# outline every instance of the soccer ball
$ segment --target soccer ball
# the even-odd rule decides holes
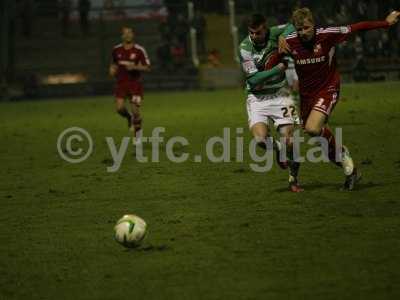
[[[135,215],[131,214],[129,215],[125,215],[120,219],[117,222],[114,228],[115,234],[115,240],[122,245],[126,247],[131,248],[139,246],[143,240],[146,234],[147,225],[145,221],[141,218]]]

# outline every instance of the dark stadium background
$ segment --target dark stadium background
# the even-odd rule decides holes
[[[112,47],[119,42],[119,29],[124,23],[134,26],[137,33],[137,41],[147,49],[153,64],[153,71],[146,75],[145,83],[147,90],[205,89],[240,85],[240,71],[234,59],[230,11],[230,1],[175,1],[171,0],[143,1],[92,1],[89,11],[85,5],[79,5],[79,1],[65,0],[60,1],[40,0],[3,0],[1,4],[1,99],[39,98],[53,96],[109,94],[113,82],[108,78],[107,71]],[[294,7],[307,4],[316,13],[318,25],[342,25],[364,20],[382,19],[389,11],[399,6],[399,0],[371,1],[366,0],[354,1],[285,1],[281,0],[259,1],[236,0],[233,24],[237,29],[237,41],[246,36],[246,17],[253,11],[263,12],[267,17],[270,25],[285,23]],[[388,31],[372,31],[359,35],[340,47],[338,54],[340,65],[345,81],[374,81],[399,79],[399,48],[400,26],[398,25]],[[197,53],[199,64],[193,62],[191,27],[197,30]],[[88,26],[81,25],[80,13],[88,15]],[[221,64],[215,67],[210,54],[220,60]],[[190,15],[190,2],[194,13]]]

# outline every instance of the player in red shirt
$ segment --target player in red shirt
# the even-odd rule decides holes
[[[293,11],[292,21],[296,31],[286,36],[286,49],[280,49],[287,52],[294,58],[296,71],[299,78],[299,90],[301,102],[300,107],[301,118],[306,132],[310,135],[324,137],[328,142],[329,147],[328,154],[329,159],[337,165],[343,167],[346,178],[343,189],[352,190],[360,177],[347,148],[342,146],[341,152],[336,155],[335,138],[327,124],[329,117],[339,98],[340,84],[340,76],[336,66],[335,45],[346,40],[350,34],[358,31],[382,28],[388,28],[398,22],[400,12],[395,11],[388,15],[384,21],[362,22],[346,26],[322,28],[316,28],[312,12],[307,8],[303,8]]]
[[[134,30],[130,27],[122,27],[122,44],[115,46],[112,52],[112,61],[109,70],[110,75],[116,78],[116,83],[114,91],[117,112],[128,121],[128,126],[135,134],[136,141],[139,142],[142,135],[142,118],[140,112],[140,108],[143,97],[143,86],[141,73],[150,70],[150,61],[144,48],[134,42]],[[125,99],[128,99],[131,104],[131,114],[125,106]]]

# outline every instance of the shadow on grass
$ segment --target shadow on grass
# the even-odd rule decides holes
[[[302,184],[301,186],[304,190],[303,194],[304,193],[308,191],[325,190],[343,192],[349,192],[347,191],[342,190],[342,184],[334,183],[330,183],[312,182],[314,183]],[[387,184],[383,183],[367,182],[365,183],[361,181],[361,182],[357,184],[354,190],[353,189],[354,192],[362,190],[370,189],[387,185]],[[288,192],[288,188],[287,187],[284,187],[276,189],[275,188],[274,192]]]
[[[137,247],[128,248],[127,247],[125,251],[146,252],[160,252],[165,251],[170,249],[170,247],[169,246],[164,244],[158,245],[148,244],[144,244],[146,245],[141,245]]]

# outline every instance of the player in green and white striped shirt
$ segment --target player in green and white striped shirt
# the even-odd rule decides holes
[[[265,17],[259,14],[252,15],[248,25],[249,34],[241,43],[239,47],[240,60],[242,68],[246,77],[247,108],[250,130],[257,141],[259,146],[267,150],[270,121],[272,121],[279,132],[285,139],[288,161],[280,159],[279,155],[281,147],[280,143],[275,140],[274,147],[277,152],[278,163],[282,169],[289,167],[289,191],[298,192],[302,191],[298,184],[298,178],[299,163],[293,160],[293,143],[292,139],[295,124],[298,124],[298,117],[295,105],[289,91],[285,75],[286,65],[282,60],[278,52],[278,39],[286,30],[293,31],[292,24],[284,25],[267,28]]]

